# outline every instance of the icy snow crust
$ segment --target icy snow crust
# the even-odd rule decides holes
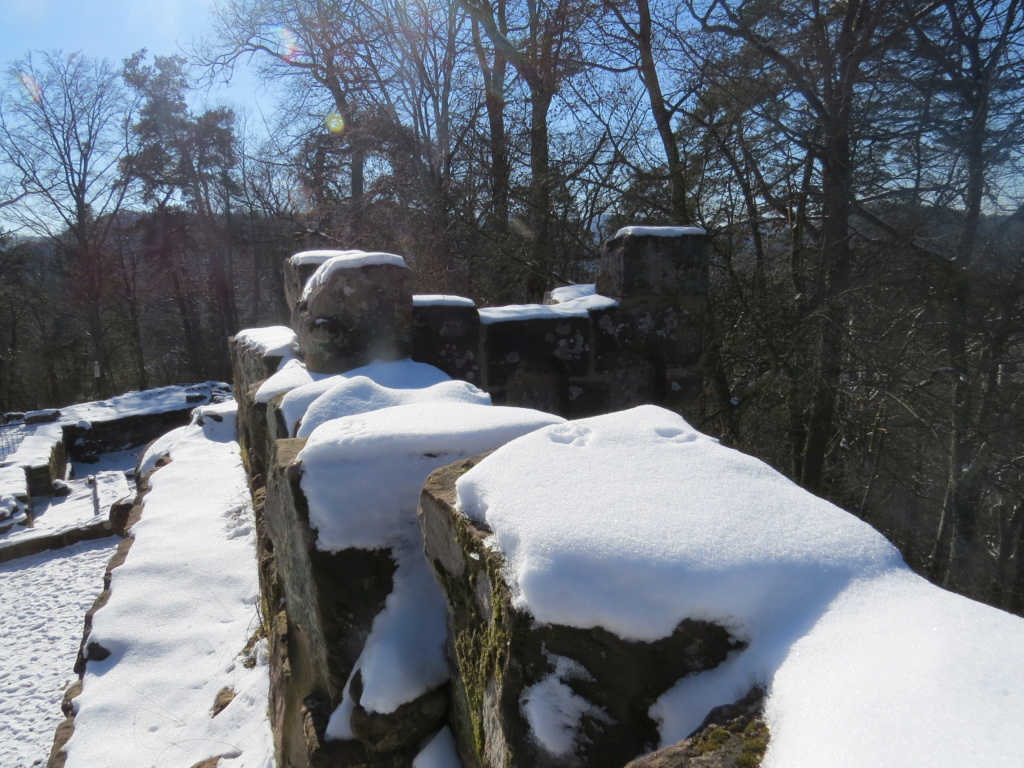
[[[297,458],[303,465],[302,488],[310,506],[310,523],[318,532],[316,547],[329,552],[349,548],[378,549],[421,539],[416,512],[421,487],[431,471],[464,457],[477,456],[538,428],[563,421],[560,417],[524,408],[500,407],[441,401],[396,406],[325,422],[313,431]]]
[[[867,524],[802,490],[759,461],[726,448],[692,429],[681,417],[653,406],[547,427],[504,446],[458,480],[459,508],[472,519],[486,522],[503,557],[516,604],[542,623],[605,628],[626,639],[650,641],[667,636],[685,617],[719,622],[750,645],[717,669],[681,680],[652,707],[665,745],[687,737],[712,707],[740,699],[755,682],[768,687],[766,716],[773,733],[764,768],[896,766],[1019,765],[1022,739],[1019,720],[1024,708],[1024,666],[1009,661],[1024,656],[1024,620],[943,591],[910,572],[894,548]],[[534,733],[556,755],[575,726],[569,721],[556,733]],[[563,693],[553,680],[544,706],[566,711]]]
[[[613,299],[592,293],[581,295],[575,298],[564,300],[556,304],[531,304],[484,308],[479,310],[481,324],[487,325],[496,323],[540,319],[555,319],[567,317],[588,317],[589,311],[617,306],[618,302]]]
[[[280,367],[277,372],[265,380],[257,390],[255,398],[258,403],[266,403],[276,395],[290,391],[307,384],[328,378],[329,374],[309,372],[303,362],[297,359],[289,359]]]
[[[133,768],[162,765],[190,765],[223,754],[234,768],[274,768],[272,735],[266,715],[269,680],[262,646],[257,646],[258,662],[254,669],[245,669],[240,655],[259,623],[252,510],[235,435],[235,403],[198,408],[192,424],[176,431],[170,450],[172,462],[152,475],[142,519],[132,528],[135,540],[125,563],[113,571],[110,601],[95,614],[90,640],[112,651],[108,659],[88,662],[81,695],[76,700],[75,731],[67,745],[67,768]],[[235,698],[215,719],[210,712],[218,692],[226,686],[235,690]]]
[[[622,236],[633,236],[637,237],[644,236],[675,237],[694,235],[706,235],[706,229],[698,227],[691,227],[627,226],[617,231],[612,239]]]
[[[330,419],[378,410],[396,406],[431,402],[435,403],[458,402],[479,405],[491,405],[491,396],[465,381],[447,380],[422,388],[393,388],[384,386],[365,376],[356,376],[344,380],[334,386],[313,402],[307,411],[297,432],[297,437],[308,437],[322,424]]]
[[[282,357],[281,366],[287,361],[295,357],[298,349],[297,336],[291,328],[286,326],[271,326],[269,327],[257,328],[242,330],[235,335],[236,341],[257,350],[265,357]]]
[[[322,262],[315,272],[306,282],[301,299],[307,301],[314,290],[327,283],[330,278],[336,271],[344,269],[354,269],[367,266],[382,265],[388,265],[407,268],[405,260],[399,255],[382,252],[342,251]]]
[[[354,249],[342,250],[327,250],[313,250],[305,251],[295,254],[288,259],[293,266],[316,265],[320,265],[332,258],[339,256],[346,256],[350,257],[359,255],[366,252]]]
[[[281,409],[291,435],[295,433],[297,423],[302,420],[304,427],[298,437],[307,437],[312,431],[312,424],[318,424],[330,419],[399,403],[393,402],[365,403],[366,407],[358,408],[346,408],[355,404],[346,394],[357,379],[367,379],[388,390],[407,390],[423,388],[450,381],[447,374],[433,366],[408,360],[385,362],[380,361],[336,375],[321,378],[288,391],[282,400]],[[337,395],[325,396],[335,388],[339,390]]]
[[[563,303],[584,297],[596,295],[596,284],[575,284],[559,287],[550,291],[549,296],[550,300],[555,303]]]
[[[474,307],[475,303],[472,299],[464,297],[452,295],[421,294],[413,296],[413,307],[434,306],[445,306]]]
[[[230,386],[221,382],[210,381],[199,384],[170,386],[130,392],[101,401],[90,402],[61,408],[61,424],[74,424],[82,420],[94,423],[122,419],[131,416],[151,414],[191,408],[197,404],[187,402],[187,395],[201,394],[210,397],[219,390],[225,393],[230,393]]]

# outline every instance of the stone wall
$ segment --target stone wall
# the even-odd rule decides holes
[[[348,688],[355,701],[351,740],[335,741],[326,738],[328,719],[339,704],[373,624],[392,589],[396,565],[387,549],[320,552],[300,483],[303,467],[295,460],[305,441],[288,436],[280,410],[282,395],[257,403],[256,392],[282,360],[236,338],[230,343],[242,446],[256,511],[263,614],[270,650],[270,712],[278,763],[283,768],[342,766],[411,766],[421,740],[446,722],[452,725],[463,754],[475,766],[543,765],[546,758],[531,745],[518,711],[518,693],[545,671],[546,648],[582,647],[611,680],[596,681],[623,696],[607,705],[621,725],[594,739],[588,763],[617,767],[654,743],[656,732],[645,711],[669,679],[717,664],[735,644],[721,628],[691,622],[657,648],[629,648],[609,635],[559,628],[532,633],[528,618],[512,609],[507,588],[496,577],[498,565],[479,544],[485,533],[460,525],[451,508],[452,483],[459,469],[443,470],[423,498],[423,522],[434,573],[454,607],[449,652],[457,674],[453,682],[384,717],[360,711],[358,684]],[[581,417],[647,402],[685,411],[695,406],[702,387],[703,326],[707,286],[707,237],[692,231],[674,236],[643,231],[623,235],[605,243],[596,291],[615,300],[598,309],[511,308],[497,321],[465,300],[416,302],[406,290],[406,267],[375,264],[340,271],[304,290],[315,265],[286,263],[286,282],[299,355],[311,373],[340,373],[376,360],[413,358],[490,392],[495,404],[525,406],[564,416]],[[501,676],[481,676],[482,665],[501,665]],[[669,673],[651,659],[672,657]]]
[[[704,385],[702,368],[708,283],[708,236],[697,232],[668,236],[649,229],[624,233],[604,243],[596,286],[597,294],[617,300],[617,306],[590,310],[581,316],[531,317],[529,311],[519,313],[523,318],[481,323],[481,311],[465,306],[414,306],[412,312],[412,355],[415,360],[431,363],[455,378],[468,380],[491,394],[495,403],[537,408],[574,419],[647,403],[661,405],[686,415],[694,410]]]
[[[62,429],[69,460],[82,462],[94,462],[100,454],[129,449],[144,445],[173,429],[190,424],[193,407],[183,409],[135,415],[108,421],[95,421],[88,426],[66,425]],[[202,394],[187,395],[187,401],[196,405],[207,402],[209,398]]]

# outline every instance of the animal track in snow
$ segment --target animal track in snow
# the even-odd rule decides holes
[[[589,442],[592,432],[591,428],[581,424],[568,422],[548,428],[548,437],[554,442],[579,447],[583,447]]]

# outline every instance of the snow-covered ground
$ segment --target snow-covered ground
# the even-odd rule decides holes
[[[76,680],[73,668],[81,640],[85,613],[102,589],[104,571],[119,539],[109,537],[0,564],[0,764],[5,768],[25,768],[45,764],[53,744],[54,730],[64,718],[60,706],[65,688]]]
[[[170,456],[172,462],[153,475],[142,519],[132,528],[135,540],[124,565],[114,571],[110,601],[96,614],[91,639],[112,652],[108,659],[89,661],[82,694],[75,701],[75,731],[67,746],[69,768],[128,768],[189,765],[214,756],[228,756],[236,768],[273,767],[272,739],[266,715],[268,680],[263,644],[255,637],[260,626],[252,511],[235,435],[235,404],[230,402],[198,408],[192,425],[173,431],[155,443],[143,462],[150,467],[160,456]],[[46,764],[57,725],[64,719],[59,707],[65,687],[75,679],[73,668],[81,637],[85,612],[102,589],[104,569],[119,539],[111,537],[0,564],[0,767],[19,768]],[[69,496],[33,500],[37,516],[36,529],[18,528],[2,539],[14,541],[88,524],[107,517],[110,504],[130,492],[123,470],[135,467],[137,451],[103,455],[97,464],[75,464]],[[185,405],[185,388],[155,395],[111,399],[125,406],[124,411]],[[214,718],[211,709],[224,688],[235,696]],[[105,413],[108,406],[91,404],[67,410]]]
[[[103,588],[103,572],[119,540],[113,536],[0,563],[0,767],[17,768],[45,764],[52,746],[55,727],[64,719],[60,706],[65,688],[76,679],[73,668],[81,640],[85,613]],[[135,466],[138,451],[125,451],[103,455],[99,463],[74,465],[75,480],[68,481],[69,495],[34,499],[34,528],[17,527],[0,537],[0,548],[26,540],[91,525],[108,517],[111,504],[134,491],[124,473]],[[90,473],[96,480],[91,484],[88,479]]]
[[[233,768],[273,768],[272,736],[266,714],[269,683],[263,642],[257,638],[260,622],[252,508],[236,439],[235,402],[197,408],[191,425],[173,431],[153,444],[141,464],[152,465],[159,456],[169,456],[172,461],[152,475],[141,521],[133,526],[134,542],[125,563],[113,572],[110,601],[95,615],[89,640],[110,651],[109,657],[88,662],[81,695],[75,700],[75,731],[66,746],[68,768],[129,768],[191,765],[220,755],[230,760]],[[234,696],[222,711],[212,712],[216,699],[226,689]]]

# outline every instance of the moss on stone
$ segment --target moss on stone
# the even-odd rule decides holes
[[[729,731],[722,728],[716,728],[698,741],[696,749],[698,755],[703,755],[707,753],[716,751],[722,748],[732,737]]]

